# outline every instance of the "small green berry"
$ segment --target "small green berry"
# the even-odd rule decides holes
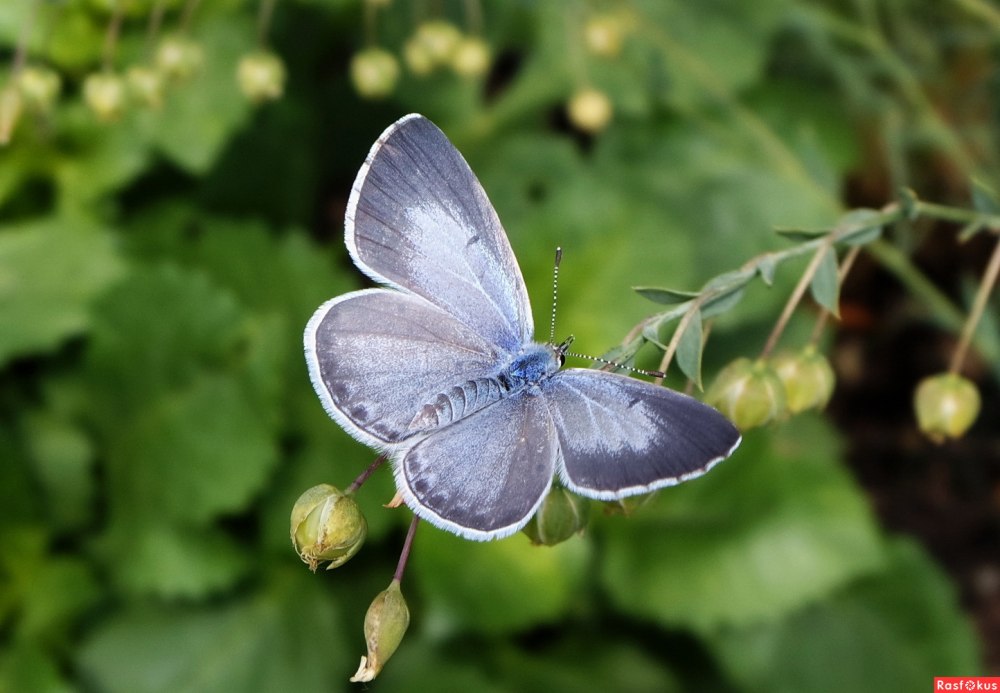
[[[250,101],[257,103],[280,98],[283,94],[286,77],[286,70],[283,62],[279,56],[270,52],[256,52],[244,56],[240,59],[237,70],[237,80],[242,92]]]
[[[363,98],[378,99],[386,97],[394,90],[399,77],[400,69],[395,56],[387,51],[376,47],[366,49],[354,55],[350,65],[350,75],[355,88]]]
[[[364,625],[364,631],[368,655],[362,656],[358,671],[350,678],[350,682],[369,682],[375,678],[398,647],[408,627],[410,618],[407,604],[401,592],[399,580],[394,579],[386,590],[378,594],[371,604],[366,614]]]
[[[604,92],[593,88],[583,88],[574,93],[567,104],[567,115],[572,125],[585,133],[594,134],[601,132],[607,127],[613,117],[613,107],[610,100]]]
[[[126,90],[125,83],[121,76],[110,72],[99,72],[90,74],[83,83],[83,94],[85,102],[100,122],[108,123],[116,121],[122,116],[126,106]]]
[[[329,561],[328,570],[341,566],[359,551],[367,535],[367,523],[357,503],[353,497],[328,484],[321,484],[308,489],[298,499],[292,509],[290,521],[292,543],[300,557],[314,572],[321,562]]]
[[[767,362],[759,360],[754,362],[747,358],[738,358],[721,371],[707,392],[705,402],[715,407],[735,424],[741,431],[763,425],[784,415],[786,408],[785,389],[779,377]]]
[[[914,396],[914,405],[920,430],[936,443],[941,443],[948,439],[953,439],[962,437],[978,417],[981,405],[981,399],[977,387],[970,381],[954,373],[944,373],[925,378],[919,383]]]

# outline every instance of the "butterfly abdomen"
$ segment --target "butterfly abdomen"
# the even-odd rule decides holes
[[[492,403],[497,401],[508,393],[497,378],[484,377],[465,382],[437,395],[427,403],[423,405],[410,424],[410,429],[415,432],[434,429],[462,419]]]

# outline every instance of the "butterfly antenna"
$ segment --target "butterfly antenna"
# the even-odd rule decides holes
[[[570,356],[583,359],[602,364],[607,367],[619,370],[625,370],[631,373],[660,378],[664,378],[665,374],[659,371],[653,371],[636,368],[606,359],[568,351],[574,338],[571,336],[557,346],[559,353],[563,356]],[[549,343],[555,346],[556,310],[558,291],[558,280],[559,268],[562,257],[562,248],[557,246],[553,272],[553,285],[552,308]]]
[[[555,253],[555,257],[553,273],[553,283],[552,306],[550,328],[550,335],[549,344],[555,344],[556,316],[556,312],[558,292],[558,280],[559,268],[562,256],[562,251],[561,247],[557,247]]]

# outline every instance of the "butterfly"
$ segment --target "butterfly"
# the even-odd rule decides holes
[[[471,540],[488,540],[507,536],[523,528],[539,507],[557,475],[563,486],[582,496],[608,501],[645,493],[699,476],[736,450],[741,438],[735,427],[717,411],[689,396],[623,375],[593,369],[563,368],[565,346],[534,342],[531,309],[524,280],[498,216],[467,162],[439,128],[419,114],[407,115],[393,124],[376,140],[356,178],[346,211],[346,245],[356,266],[382,287],[351,292],[325,302],[310,319],[303,338],[310,379],[328,414],[356,439],[390,456],[397,488],[407,506],[431,524]]]

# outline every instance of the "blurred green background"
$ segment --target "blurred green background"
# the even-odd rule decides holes
[[[388,470],[379,471],[358,495],[370,523],[369,544],[335,572],[310,574],[289,545],[287,516],[298,494],[317,483],[347,486],[374,457],[326,417],[308,381],[300,339],[305,322],[323,300],[364,284],[342,246],[342,217],[353,178],[377,134],[405,112],[422,112],[444,129],[475,169],[503,220],[529,286],[540,336],[546,334],[553,248],[563,246],[559,326],[584,353],[602,354],[656,308],[629,289],[637,284],[693,289],[759,253],[786,246],[773,228],[830,226],[847,207],[885,205],[902,185],[936,201],[970,207],[970,177],[998,187],[1000,8],[986,0],[652,0],[628,2],[373,2],[280,0],[264,33],[289,74],[282,97],[256,106],[239,90],[235,66],[258,43],[258,3],[237,0],[167,1],[159,36],[177,31],[188,6],[187,35],[204,54],[197,72],[167,87],[159,110],[128,103],[114,122],[101,122],[84,102],[84,79],[107,63],[117,74],[148,61],[150,0],[127,2],[113,52],[105,48],[115,0],[4,0],[0,5],[0,88],[9,84],[21,44],[26,66],[46,66],[62,76],[62,96],[42,113],[24,105],[0,154],[0,691],[344,691],[363,651],[362,624],[369,601],[390,581],[410,513],[381,508],[394,494]],[[896,435],[902,420],[911,437],[868,458],[885,477],[945,465],[954,447],[935,448],[914,437],[908,399],[913,380],[895,383],[893,430],[869,422],[862,438],[838,416],[810,414],[747,435],[738,455],[702,479],[665,491],[628,518],[594,509],[587,533],[553,548],[534,548],[523,535],[490,544],[469,543],[423,525],[403,585],[413,620],[402,646],[370,689],[460,691],[930,691],[933,676],[995,672],[1000,653],[977,633],[954,583],[918,540],[879,518],[849,465],[860,445]],[[977,251],[945,253],[926,286],[909,260],[927,247],[953,247],[954,228],[917,225],[896,229],[890,240],[906,271],[868,260],[849,299],[863,313],[885,305],[883,289],[896,286],[892,309],[932,328],[935,339],[892,342],[893,321],[863,320],[853,342],[897,345],[877,352],[890,361],[918,352],[925,371],[945,368],[939,325],[956,327],[929,297],[964,305],[975,279]],[[772,289],[757,287],[717,324],[704,358],[707,377],[733,357],[755,355],[798,276],[783,266]],[[418,77],[402,59],[405,43],[427,20],[442,19],[482,38],[492,55],[489,71],[464,77],[447,65]],[[349,76],[352,56],[375,44],[394,55],[401,72],[381,100],[361,99]],[[972,434],[977,465],[997,464],[995,394]],[[848,391],[873,367],[856,348],[836,363]],[[604,94],[613,111],[574,113],[565,106],[586,87]],[[997,509],[993,500],[978,547],[996,562]],[[800,344],[813,324],[807,310],[785,339]],[[998,364],[980,364],[978,376],[994,394]],[[988,496],[997,474],[967,482]]]

